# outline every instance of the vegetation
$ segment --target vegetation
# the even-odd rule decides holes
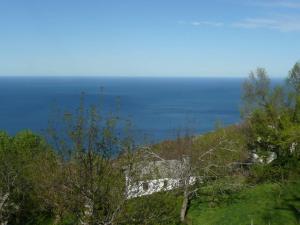
[[[199,136],[189,134],[181,135],[175,140],[167,141],[151,146],[136,146],[130,133],[130,124],[112,113],[103,115],[101,107],[94,106],[86,107],[83,94],[78,108],[75,113],[63,113],[63,120],[49,127],[47,139],[29,131],[23,131],[13,136],[0,131],[0,224],[65,224],[99,225],[126,224],[247,224],[300,224],[300,218],[300,143],[300,62],[290,70],[285,85],[274,86],[268,77],[266,71],[260,68],[250,74],[243,87],[242,123],[236,126],[224,127],[217,127],[215,131]],[[164,162],[175,160],[178,167],[177,173],[180,185],[170,191],[160,190],[153,194],[131,198],[128,194],[129,184],[138,184],[145,180],[138,165],[151,162],[151,160]]]
[[[280,86],[272,86],[265,70],[259,67],[255,72],[251,72],[249,77],[244,84],[244,89],[242,115],[244,119],[243,124],[243,134],[245,138],[247,151],[251,154],[259,155],[261,159],[259,163],[246,167],[242,174],[231,176],[231,182],[239,184],[236,189],[223,182],[222,178],[201,188],[199,192],[203,195],[193,200],[188,216],[191,224],[300,224],[300,200],[299,195],[300,185],[299,181],[300,173],[299,154],[300,126],[299,122],[300,70],[300,63],[297,63],[288,74],[286,85]],[[268,159],[271,155],[275,156],[272,160],[268,161]]]
[[[299,196],[300,182],[296,182],[294,183],[285,183],[284,185],[279,183],[266,183],[245,188],[234,194],[224,196],[224,193],[218,193],[217,197],[221,200],[213,205],[211,204],[212,199],[208,198],[200,200],[200,199],[192,203],[188,216],[192,224],[201,224],[206,225],[221,224],[226,225],[237,224],[241,225],[256,224],[291,225],[298,224],[300,218],[297,209],[300,205]],[[211,190],[205,192],[209,194]]]

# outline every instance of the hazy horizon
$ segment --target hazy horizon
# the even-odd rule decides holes
[[[203,79],[244,79],[248,78],[248,74],[241,76],[201,76],[177,75],[170,75],[172,76],[164,75],[144,75],[140,76],[132,75],[78,75],[66,74],[62,75],[57,74],[53,75],[0,75],[0,78],[52,78],[138,78],[136,79],[143,78],[173,78],[192,79],[196,78]],[[278,76],[269,76],[270,78],[275,79],[285,79],[286,75],[282,75]]]

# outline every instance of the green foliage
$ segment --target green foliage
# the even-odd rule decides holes
[[[57,127],[51,126],[49,130],[51,141],[57,148],[61,156],[60,160],[62,165],[55,174],[57,174],[49,184],[52,190],[49,202],[55,205],[53,209],[58,221],[65,221],[65,218],[72,214],[78,223],[93,225],[96,224],[115,224],[116,219],[122,211],[127,198],[126,192],[124,168],[129,165],[130,157],[120,157],[121,153],[125,153],[129,156],[133,147],[133,143],[129,133],[121,137],[120,133],[118,129],[122,129],[127,124],[114,113],[102,114],[102,105],[90,106],[86,106],[84,99],[84,94],[82,94],[79,105],[76,111],[64,113],[62,119]]]
[[[278,184],[270,183],[258,185],[244,189],[240,192],[232,195],[226,200],[223,199],[221,203],[217,205],[212,205],[204,201],[201,202],[197,201],[193,202],[188,215],[191,224],[220,225],[218,224],[227,225],[250,225],[248,224],[261,225],[269,224],[278,225],[296,225],[299,221],[299,214],[296,209],[299,209],[299,196],[300,182],[296,183],[286,183],[282,185]]]
[[[257,110],[253,112],[252,117],[248,121],[248,142],[249,148],[263,155],[269,152],[275,152],[280,157],[285,157],[289,155],[294,155],[296,158],[299,154],[299,147],[297,143],[299,139],[299,134],[300,124],[294,122],[292,115],[289,114],[288,111],[284,111],[272,117],[269,112],[262,110]]]
[[[300,62],[297,62],[294,66],[290,71],[288,76],[287,81],[290,86],[294,88],[294,89],[299,95],[300,91]]]
[[[42,138],[28,131],[23,131],[12,137],[3,132],[0,133],[0,198],[7,197],[3,207],[0,211],[0,219],[2,222],[7,221],[11,224],[25,224],[33,220],[39,215],[45,213],[50,213],[43,206],[43,202],[38,196],[38,189],[39,183],[37,178],[41,175],[38,169],[43,162],[43,165],[47,164],[47,159],[46,155],[52,155],[51,151]]]
[[[270,152],[275,152],[277,156],[277,161],[280,161],[281,167],[285,161],[286,164],[291,157],[299,158],[299,144],[298,144],[300,136],[299,130],[300,130],[299,116],[300,108],[300,99],[297,93],[298,71],[299,64],[296,64],[289,74],[288,80],[289,84],[293,83],[294,90],[287,92],[288,88],[286,87],[276,87],[272,88],[267,84],[266,80],[268,80],[266,73],[263,73],[264,80],[260,78],[263,76],[257,72],[257,77],[252,74],[245,83],[244,94],[244,108],[250,109],[248,107],[254,105],[248,113],[248,117],[246,119],[247,128],[246,132],[248,145],[249,150],[253,151],[259,154],[259,155],[267,157]],[[255,90],[261,90],[264,89],[263,91],[252,91]]]
[[[198,198],[194,199],[188,215],[192,224],[272,224],[296,224],[300,223],[300,217],[299,210],[300,200],[299,196],[300,184],[297,180],[300,178],[300,148],[299,144],[300,136],[300,63],[297,63],[289,73],[288,80],[289,87],[279,86],[271,88],[269,79],[265,70],[260,68],[250,74],[249,78],[244,84],[243,102],[242,115],[245,120],[243,132],[244,134],[244,142],[248,151],[257,153],[259,156],[268,157],[271,152],[275,152],[277,156],[276,160],[269,164],[256,164],[251,166],[245,181],[245,185],[254,185],[254,187],[241,189],[240,192],[234,192],[232,187],[227,190],[226,187],[228,183],[223,183],[217,180],[201,189],[198,194]],[[206,142],[210,142],[209,136],[206,136]],[[232,138],[237,141],[237,136]],[[218,188],[220,183],[222,188]]]
[[[254,184],[268,182],[275,182],[286,179],[288,176],[288,171],[286,168],[279,166],[275,166],[271,164],[267,165],[261,164],[256,164],[251,167],[250,170],[249,176],[247,180],[249,181],[247,182]]]
[[[294,112],[293,119],[296,123],[300,123],[300,95],[298,95],[294,97],[295,101],[295,102],[294,105],[295,103],[294,109],[295,107],[293,114]]]
[[[220,150],[215,152],[217,152],[214,157],[218,158],[224,162],[223,164],[246,160],[247,156],[248,158],[246,142],[246,137],[244,134],[242,126],[230,126],[225,128],[219,128],[212,132],[203,135],[196,138],[193,144],[193,151],[197,152],[198,151],[208,150],[214,147],[216,147]],[[217,142],[219,144],[216,146]]]
[[[137,198],[129,200],[126,204],[126,207],[124,208],[125,214],[124,212],[118,221],[118,224],[123,225],[138,225],[142,224],[149,225],[173,225],[180,224],[179,219],[180,203],[181,205],[182,198],[171,192],[159,192],[161,193],[156,193],[152,195]]]
[[[256,68],[258,69],[254,72],[252,71],[250,72],[248,80],[245,81],[243,85],[244,92],[242,98],[243,101],[245,102],[244,107],[242,110],[242,114],[245,118],[246,117],[254,110],[260,107],[263,107],[267,105],[268,97],[269,99],[270,80],[267,75],[267,73],[265,69],[261,68]]]
[[[199,205],[204,204],[210,207],[216,207],[221,205],[225,202],[228,202],[233,201],[233,196],[237,193],[238,193],[242,190],[243,190],[246,184],[246,180],[243,176],[239,175],[235,175],[237,176],[230,176],[222,178],[223,179],[214,180],[205,184],[201,186],[197,192],[196,197],[192,200],[194,206],[198,204]]]

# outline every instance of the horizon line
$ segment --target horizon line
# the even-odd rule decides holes
[[[248,77],[248,74],[243,76],[222,76],[216,75],[212,76],[206,75],[190,75],[186,76],[182,75],[90,75],[92,74],[86,75],[81,74],[75,75],[68,74],[62,75],[55,74],[51,75],[26,75],[28,74],[18,75],[15,74],[11,75],[1,75],[0,73],[0,78],[7,78],[11,77],[18,78],[57,78],[61,77],[62,78],[210,78],[214,79],[225,78],[231,79],[235,78],[239,79]],[[286,76],[278,75],[269,75],[269,78],[282,78],[282,79],[286,78]]]

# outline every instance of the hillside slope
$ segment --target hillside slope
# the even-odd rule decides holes
[[[221,201],[221,203],[216,206],[209,206],[209,204],[203,201],[194,201],[189,211],[188,216],[190,224],[213,225],[247,225],[251,224],[256,225],[292,225],[300,224],[300,181],[296,182],[291,182],[283,184],[268,183],[262,184],[247,188],[238,193],[231,196],[225,201]]]

